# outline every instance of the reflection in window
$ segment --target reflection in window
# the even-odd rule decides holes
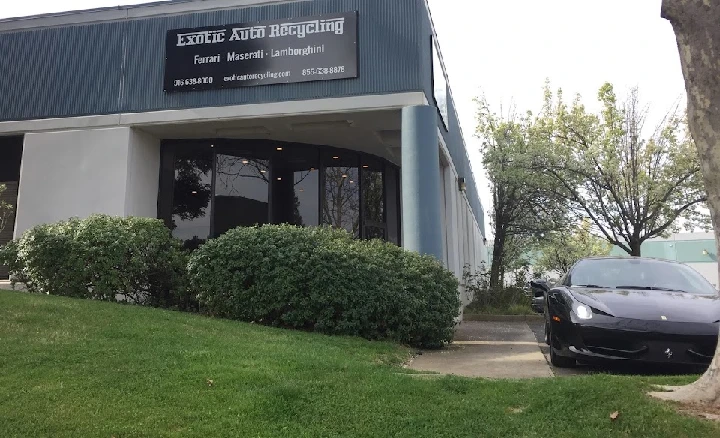
[[[325,181],[324,188],[324,199],[322,211],[324,224],[346,229],[355,237],[359,237],[360,209],[360,193],[358,179],[358,168],[352,165],[352,158],[344,160],[337,155],[333,155],[326,162],[324,177]]]
[[[7,209],[0,208],[0,248],[12,240],[15,220],[15,213],[17,206],[17,197],[19,185],[20,171],[23,148],[23,142],[24,138],[20,136],[12,137],[0,137],[0,153],[2,157],[0,160],[0,185],[4,185],[5,189],[0,192],[0,204],[5,203],[11,207]],[[0,279],[4,279],[8,278],[8,269],[0,265]]]
[[[252,226],[269,222],[269,201],[268,197],[269,161],[230,154],[218,153],[216,160],[215,204],[214,209],[214,224],[213,235],[218,236],[233,228],[240,226]]]
[[[371,239],[376,238],[385,239],[386,232],[384,189],[382,164],[365,161],[362,167],[362,201],[364,221],[364,238]]]
[[[319,173],[318,153],[317,149],[294,145],[276,151],[272,166],[272,195],[273,213],[272,222],[277,223],[286,223],[299,226],[319,226]]]
[[[175,177],[173,195],[173,202],[171,227],[173,236],[182,240],[187,248],[194,249],[206,241],[210,234],[210,207],[211,191],[212,151],[203,148],[178,150],[175,155]]]
[[[235,227],[269,223],[287,223],[302,226],[329,225],[345,229],[358,238],[381,238],[400,244],[399,197],[400,193],[398,169],[376,157],[328,147],[258,140],[248,141],[221,141],[217,139],[211,142],[167,141],[163,146],[158,214],[172,230],[174,236],[184,241],[187,248],[194,249],[211,237],[216,237]]]
[[[293,219],[290,223],[295,225],[304,226],[319,226],[318,190],[319,182],[319,171],[315,169],[304,171],[297,171],[293,173],[294,198],[293,205]]]

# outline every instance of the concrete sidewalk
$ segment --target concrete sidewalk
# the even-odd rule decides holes
[[[553,373],[540,349],[537,339],[526,322],[518,321],[507,322],[495,321],[465,321],[458,327],[453,344],[443,350],[435,351],[425,351],[411,362],[409,368],[420,371],[428,371],[470,377],[501,378],[522,378],[553,377]]]

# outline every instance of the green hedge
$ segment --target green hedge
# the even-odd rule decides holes
[[[357,241],[344,231],[327,228],[304,228],[286,225],[266,225],[259,227],[234,229],[200,247],[191,257],[189,265],[190,278],[203,311],[215,316],[333,334],[362,336],[368,339],[390,339],[412,345],[430,348],[441,346],[452,338],[455,318],[459,311],[458,284],[454,276],[433,258],[405,251],[392,244],[379,241]]]
[[[155,306],[179,308],[189,310],[197,306],[188,292],[186,270],[188,256],[161,221],[155,219],[110,217],[105,215],[94,215],[86,219],[73,219],[52,224],[36,226],[24,233],[22,237],[3,249],[0,262],[9,266],[13,280],[23,283],[29,291],[51,294],[111,301],[126,301]]]

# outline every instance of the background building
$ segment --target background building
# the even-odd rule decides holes
[[[641,247],[641,253],[643,257],[657,258],[676,261],[686,264],[700,273],[712,284],[718,288],[718,265],[716,245],[713,233],[700,233],[682,233],[674,234],[666,238],[653,238],[643,243]],[[618,247],[614,247],[610,255],[623,256],[628,254]]]
[[[18,190],[6,194],[18,206],[13,228],[15,238],[34,225],[98,213],[162,218],[191,247],[234,226],[264,223],[328,224],[348,229],[359,238],[380,237],[414,250],[436,256],[460,277],[464,264],[475,268],[488,256],[484,242],[483,212],[426,0],[311,0],[305,1],[241,0],[176,1],[0,20],[0,163],[0,179]]]

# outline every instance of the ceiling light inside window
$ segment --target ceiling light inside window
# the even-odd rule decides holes
[[[245,164],[249,164],[249,160],[242,160],[242,163]]]
[[[284,149],[281,147],[277,147],[276,149],[277,151],[281,151]]]
[[[342,178],[346,178],[349,176],[347,174],[343,174],[342,177]]]
[[[197,191],[194,190],[190,193],[194,194],[197,194]]]

